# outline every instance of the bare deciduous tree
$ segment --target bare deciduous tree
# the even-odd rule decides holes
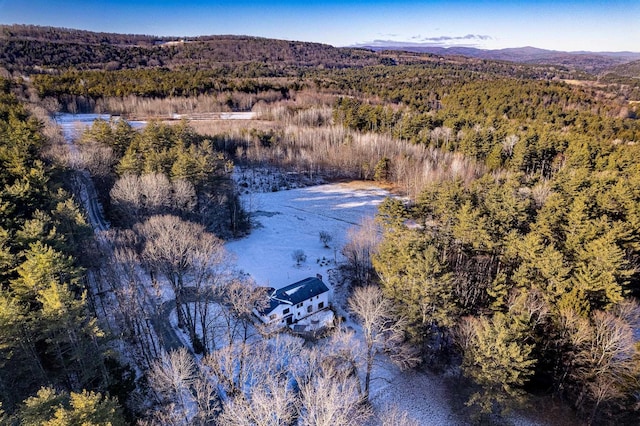
[[[350,274],[355,285],[360,286],[370,284],[372,275],[374,272],[371,259],[381,238],[380,230],[374,219],[369,218],[362,221],[360,226],[351,228],[347,231],[348,243],[343,247],[342,252],[347,261],[347,267]]]
[[[317,374],[312,381],[303,385],[301,389],[301,402],[299,424],[306,426],[343,426],[364,424],[371,414],[363,396],[358,391],[357,378],[351,377],[342,377],[326,376]]]
[[[370,384],[374,360],[377,354],[384,353],[389,354],[391,361],[402,368],[406,368],[414,366],[420,361],[416,351],[405,342],[405,320],[397,317],[392,302],[384,297],[380,288],[373,286],[355,288],[349,302],[350,311],[360,320],[365,342],[365,362],[366,366],[364,386],[364,396],[365,400],[369,399]]]
[[[337,327],[329,339],[322,352],[321,368],[325,375],[337,377],[353,377],[357,379],[359,376],[360,365],[365,363],[366,357],[365,348],[360,339],[357,338],[354,331]],[[356,381],[358,393],[362,395],[362,387],[359,379]]]
[[[513,150],[515,146],[518,142],[520,138],[516,135],[511,134],[513,135],[509,135],[503,140],[502,145],[502,151],[506,156],[511,157],[513,154]]]
[[[147,375],[151,388],[157,396],[158,406],[151,416],[151,423],[161,425],[169,424],[182,425],[204,425],[211,424],[219,410],[218,396],[214,385],[204,372],[198,368],[193,358],[186,349],[182,348],[162,355],[152,363]]]
[[[169,353],[163,353],[152,365],[148,373],[148,379],[152,388],[160,398],[159,403],[164,406],[169,404],[173,404],[172,417],[182,419],[188,424],[190,420],[194,415],[193,406],[193,398],[190,389],[196,378],[196,367],[193,359],[186,349],[183,348]]]
[[[333,239],[332,235],[327,231],[320,231],[319,234],[319,238],[321,242],[324,246],[325,248],[329,248],[329,244]]]
[[[192,392],[197,408],[197,412],[195,416],[192,420],[193,424],[206,425],[213,424],[217,414],[220,410],[220,406],[217,391],[214,385],[207,375],[201,372],[192,384]]]
[[[136,345],[140,351],[142,358],[142,365],[149,365],[158,355],[157,340],[148,319],[157,313],[155,309],[156,305],[145,288],[145,284],[139,275],[140,259],[134,248],[138,242],[138,238],[132,230],[109,230],[104,235],[104,239],[100,239],[100,248],[102,256],[109,261],[103,263],[100,270],[94,275],[101,279],[95,282],[100,284],[96,289],[99,295],[96,300],[105,312],[105,318],[113,318],[113,326],[123,337]],[[109,290],[113,293],[115,308],[112,315],[106,315],[105,299],[108,300]],[[103,283],[108,285],[107,290],[100,287]]]
[[[640,307],[636,302],[628,300],[622,302],[609,311],[595,311],[589,319],[579,316],[574,311],[561,311],[562,326],[572,349],[568,354],[569,376],[578,384],[577,406],[584,406],[587,401],[592,403],[591,422],[596,421],[599,409],[604,402],[613,403],[623,401],[633,383],[637,383],[637,362],[639,354],[634,333],[640,324]]]
[[[208,280],[219,280],[223,274],[224,267],[228,265],[227,259],[222,242],[215,236],[207,232],[202,225],[184,221],[177,217],[169,215],[153,216],[143,223],[136,226],[136,231],[144,238],[144,247],[142,251],[142,256],[146,264],[153,270],[159,271],[169,282],[174,292],[178,317],[178,323],[180,327],[186,327],[193,342],[199,341],[196,332],[196,323],[198,319],[198,302],[209,297],[209,292],[202,289]],[[187,301],[195,302],[195,312]]]
[[[171,196],[172,194],[171,183],[167,177],[161,173],[154,173],[152,174],[144,174],[139,177],[140,191],[142,207],[151,213],[162,213],[162,208],[167,207],[171,205]]]
[[[123,217],[128,218],[131,223],[134,223],[138,221],[142,212],[142,204],[141,200],[142,194],[138,176],[130,174],[126,174],[116,181],[110,193],[111,201],[114,208],[118,210]]]
[[[111,172],[113,166],[117,160],[112,148],[103,144],[96,142],[92,142],[79,145],[79,166],[84,169],[90,172],[92,176],[99,178],[107,177]]]
[[[408,413],[399,409],[397,406],[392,406],[383,408],[379,416],[381,426],[418,426],[421,424],[419,422],[409,417]]]
[[[300,266],[301,264],[302,263],[306,261],[306,257],[307,257],[303,250],[299,249],[296,249],[292,254],[292,259],[296,262],[296,266]]]
[[[207,367],[214,381],[223,393],[223,398],[229,397],[232,398],[243,393],[246,386],[250,383],[249,378],[252,371],[252,362],[258,362],[258,359],[250,357],[251,351],[250,345],[232,343],[210,353],[202,359],[202,364]]]
[[[212,336],[217,335],[225,339],[224,345],[234,341],[246,343],[252,335],[251,331],[253,326],[253,309],[262,305],[266,300],[264,293],[261,289],[257,288],[254,282],[246,279],[236,278],[227,281],[222,285],[218,287],[217,298],[224,302],[217,307],[218,323],[217,325],[212,324],[206,328]]]
[[[296,395],[286,379],[276,376],[263,376],[261,382],[252,386],[248,394],[240,395],[226,401],[223,405],[223,410],[219,420],[220,424],[232,426],[284,426],[292,424],[295,418]]]
[[[198,202],[194,185],[185,180],[170,181],[163,173],[152,173],[139,176],[132,174],[126,174],[116,181],[110,193],[113,205],[124,219],[134,223],[150,215],[174,212],[192,212]]]
[[[181,211],[190,212],[196,207],[197,201],[197,196],[195,188],[192,183],[186,180],[179,179],[172,182],[172,205],[176,210]]]

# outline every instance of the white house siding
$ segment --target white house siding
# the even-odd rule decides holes
[[[323,309],[327,309],[330,305],[329,298],[329,290],[304,301],[296,305],[291,305],[284,302],[280,304],[268,314],[262,315],[254,309],[254,312],[261,320],[264,323],[274,324],[279,322],[283,325],[287,325],[286,317],[291,316],[291,323],[294,323]],[[289,312],[285,313],[288,308]]]

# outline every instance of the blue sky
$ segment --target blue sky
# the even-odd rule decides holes
[[[369,43],[375,40],[390,40],[400,42],[417,42],[448,46],[453,44],[493,49],[497,48],[531,46],[557,50],[624,51],[640,51],[640,1],[593,1],[548,1],[513,2],[496,0],[474,1],[465,0],[411,1],[407,0],[385,1],[334,0],[278,1],[137,0],[0,0],[0,24],[18,23],[56,26],[109,32],[181,36],[224,34],[240,34],[283,39],[321,42],[341,46]]]

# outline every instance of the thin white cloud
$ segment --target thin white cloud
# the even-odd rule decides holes
[[[364,46],[409,47],[432,46],[446,47],[451,46],[478,47],[483,41],[494,40],[493,36],[480,34],[469,34],[462,36],[440,36],[424,37],[418,34],[410,37],[408,41],[393,39],[390,35],[386,35],[390,38],[372,40],[374,41],[359,43],[355,46]]]
[[[381,37],[390,38],[396,38],[400,36],[399,34],[393,33],[378,33],[377,35]]]
[[[430,37],[426,37],[421,39],[422,42],[441,43],[445,43],[463,41],[463,42],[472,41],[484,41],[493,39],[490,35],[468,34],[464,36],[446,36]]]

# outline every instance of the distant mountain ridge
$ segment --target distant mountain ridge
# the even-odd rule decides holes
[[[517,48],[507,48],[493,50],[462,46],[445,47],[413,43],[386,41],[379,40],[372,43],[359,44],[351,47],[365,48],[377,51],[394,50],[441,55],[457,55],[481,59],[505,61],[530,64],[547,64],[567,66],[593,73],[599,73],[613,67],[631,62],[640,59],[640,52],[588,52],[584,51],[570,52],[542,49],[529,46]]]

